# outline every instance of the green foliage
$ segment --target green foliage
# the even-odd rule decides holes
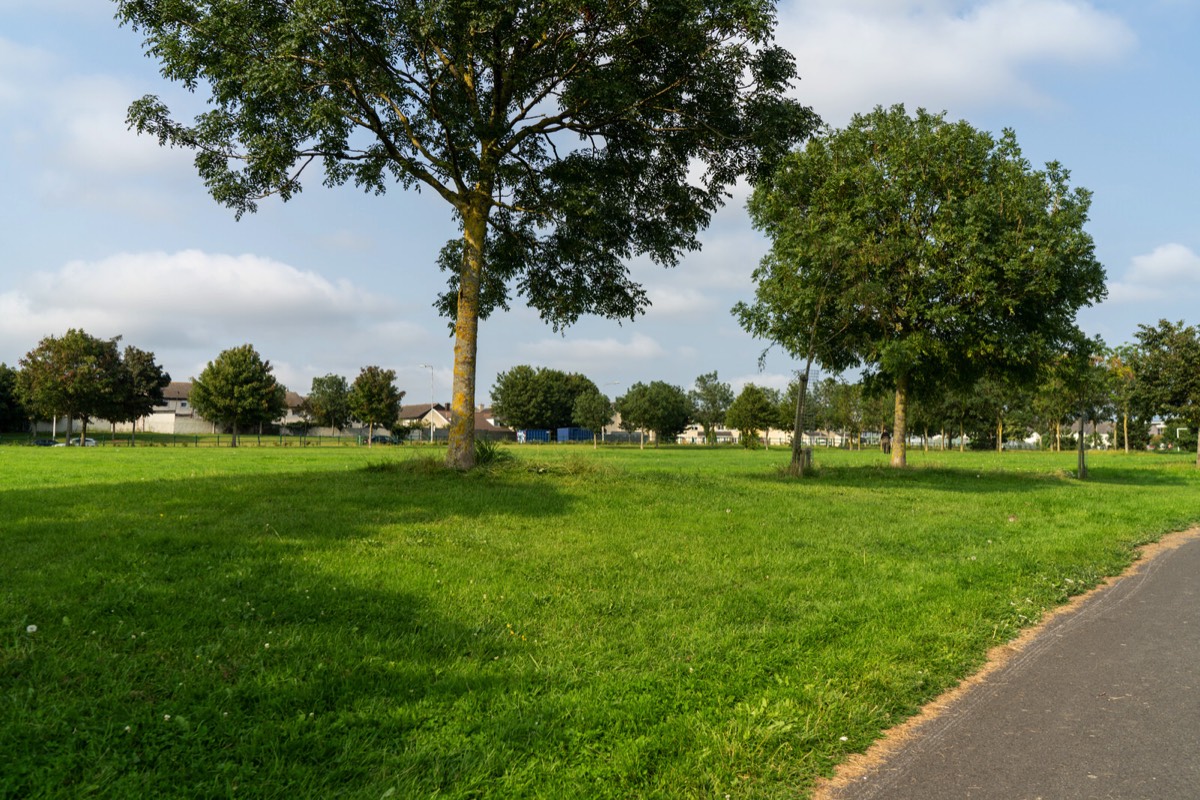
[[[126,346],[120,363],[117,382],[110,406],[102,416],[114,422],[133,422],[150,414],[155,407],[164,405],[164,391],[172,379],[155,360],[154,354],[132,346]]]
[[[816,479],[799,483],[776,476],[786,453],[677,447],[646,455],[625,449],[543,448],[507,467],[462,476],[409,451],[354,448],[141,449],[0,447],[4,589],[0,594],[0,796],[221,797],[235,794],[310,797],[568,798],[791,797],[976,669],[987,653],[1060,603],[1130,564],[1132,546],[1199,522],[1195,499],[1200,477],[1179,455],[1095,454],[1095,484],[1062,479],[1072,458],[1053,454],[913,454],[913,470],[888,472],[879,452],[829,452]]]
[[[747,383],[729,408],[726,416],[728,425],[739,431],[740,439],[743,447],[757,447],[760,443],[759,434],[773,426],[778,421],[779,413],[778,404],[765,388]]]
[[[13,432],[28,429],[29,415],[22,402],[19,393],[17,370],[13,369],[6,364],[0,362],[0,432]]]
[[[232,432],[231,445],[237,447],[239,431],[255,425],[261,425],[275,421],[286,412],[285,388],[275,380],[270,362],[263,359],[251,345],[247,344],[225,350],[214,360],[209,362],[198,378],[193,379],[190,402],[198,415],[222,426],[229,426]]]
[[[42,339],[38,346],[21,359],[17,385],[23,406],[38,418],[47,419],[62,414],[70,420],[82,419],[81,439],[85,434],[89,420],[114,412],[122,395],[121,359],[117,339],[101,340],[79,329],[70,329],[61,337],[49,336]]]
[[[1137,335],[1138,349],[1133,366],[1142,406],[1156,415],[1176,417],[1192,429],[1200,429],[1200,329],[1194,326],[1186,326],[1182,321],[1173,323],[1163,319],[1156,326],[1140,325]],[[1198,445],[1196,463],[1200,468],[1200,445]]]
[[[613,404],[606,395],[600,392],[584,392],[576,398],[573,409],[572,420],[575,425],[592,431],[594,444],[596,439],[613,420],[614,410]]]
[[[622,425],[627,430],[653,431],[656,435],[655,443],[656,448],[662,441],[672,442],[687,426],[691,420],[692,406],[687,394],[679,387],[660,381],[653,381],[649,384],[635,383],[626,394],[616,400],[614,404],[617,412],[622,417]]]
[[[350,415],[361,423],[369,426],[369,436],[373,437],[375,426],[391,429],[395,427],[400,411],[401,403],[405,393],[395,386],[396,371],[372,365],[362,368],[349,390],[347,404]]]
[[[117,19],[145,35],[145,46],[169,80],[210,91],[209,108],[190,125],[177,122],[158,97],[146,96],[129,107],[130,124],[165,144],[196,149],[196,168],[215,199],[242,215],[268,194],[287,200],[301,190],[301,173],[315,161],[329,184],[351,183],[379,193],[392,186],[426,187],[452,207],[462,227],[462,238],[446,246],[438,262],[450,272],[448,289],[436,305],[456,322],[455,419],[474,409],[477,321],[518,293],[556,328],[587,314],[632,319],[646,304],[646,291],[630,278],[626,265],[637,254],[668,265],[699,244],[697,238],[738,177],[756,176],[819,123],[814,113],[786,96],[796,73],[791,55],[771,43],[775,5],[764,0],[613,4],[476,2],[466,4],[315,1],[300,3],[213,4],[202,0],[117,0]],[[468,468],[472,425],[454,426],[447,461]]]
[[[911,118],[901,105],[854,117],[848,127],[813,139],[756,188],[748,207],[755,225],[772,239],[772,248],[756,271],[756,301],[733,309],[745,329],[800,358],[811,358],[831,370],[862,364],[896,390],[897,465],[903,465],[907,396],[920,391],[914,376],[942,376],[941,384],[967,386],[987,372],[1019,371],[1031,376],[1047,356],[1079,338],[1075,312],[1104,296],[1104,268],[1095,260],[1092,238],[1084,231],[1091,194],[1068,186],[1068,173],[1055,162],[1036,172],[1023,157],[1011,130],[995,137],[919,109]]]
[[[582,374],[562,372],[556,369],[519,365],[499,374],[491,390],[492,406],[495,417],[514,429],[554,429],[572,426],[576,401],[582,396],[600,394],[599,390],[592,381]]]
[[[333,428],[339,430],[344,429],[351,418],[349,403],[350,388],[345,377],[333,374],[313,378],[310,391],[306,399],[307,409],[313,421],[317,426]]]
[[[476,466],[490,466],[508,462],[513,459],[512,453],[499,442],[477,437],[475,444]]]
[[[724,423],[727,412],[735,397],[731,386],[719,380],[717,371],[697,376],[694,387],[688,394],[693,407],[693,419],[703,427],[706,442],[715,444],[716,428]]]

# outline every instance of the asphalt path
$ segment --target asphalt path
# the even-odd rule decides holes
[[[1200,531],[1174,535],[1142,557],[1125,575],[1092,592],[1029,635],[1001,662],[925,716],[815,793],[822,800],[1092,800],[1197,800],[1200,796]]]

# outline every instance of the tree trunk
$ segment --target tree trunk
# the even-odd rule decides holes
[[[473,204],[461,210],[463,217],[464,255],[459,276],[458,296],[455,335],[452,402],[451,406],[452,418],[449,430],[446,463],[448,467],[460,470],[470,470],[475,464],[474,433],[474,411],[480,295],[484,262],[483,248],[486,237],[488,196],[482,196]]]
[[[960,453],[965,452],[965,425],[960,419],[960,438],[959,449]]]
[[[1128,417],[1128,413],[1123,413],[1123,438],[1124,450],[1127,455],[1129,452],[1129,438]],[[1198,448],[1200,448],[1200,438],[1198,438]]]
[[[238,447],[238,430],[237,423],[238,422],[234,421],[231,426],[231,447]]]
[[[802,421],[809,375],[809,365],[799,377],[798,390],[794,422],[794,430],[791,459],[788,473],[795,477],[802,477],[804,464],[803,457],[803,426]]]
[[[909,376],[905,374],[897,378],[895,400],[895,413],[894,428],[892,437],[891,466],[901,468],[906,467],[907,431],[907,407],[909,384]]]
[[[1002,418],[997,418],[997,445],[996,449],[998,454],[1003,451],[1003,435],[1004,427]]]
[[[1061,453],[1061,421],[1057,421],[1055,424],[1055,453]]]

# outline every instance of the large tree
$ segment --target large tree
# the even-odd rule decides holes
[[[449,291],[437,303],[455,322],[455,367],[448,465],[468,469],[474,462],[473,425],[478,322],[516,290],[556,328],[589,313],[630,319],[646,305],[646,292],[629,277],[625,262],[637,254],[670,265],[691,248],[733,182],[766,164],[814,128],[816,116],[783,95],[796,75],[791,55],[771,43],[775,4],[766,0],[686,0],[645,3],[481,0],[417,3],[352,0],[247,3],[200,0],[117,0],[119,20],[144,34],[147,52],[161,61],[164,77],[210,92],[210,109],[190,126],[177,122],[159,98],[148,96],[130,106],[130,123],[165,143],[197,149],[196,167],[215,198],[241,214],[272,193],[286,200],[300,190],[303,169],[318,161],[327,184],[353,183],[378,193],[391,184],[430,189],[452,208],[463,235],[443,250],[441,264],[450,270]]]
[[[398,419],[402,400],[405,393],[395,386],[396,371],[372,365],[362,368],[349,390],[348,399],[348,407],[351,415],[360,422],[368,425],[368,446],[373,444],[375,426],[380,426],[390,430],[394,428]]]
[[[94,337],[79,329],[70,329],[61,337],[47,336],[20,361],[18,380],[19,394],[26,409],[41,418],[52,418],[63,414],[67,419],[67,439],[71,439],[71,422],[78,417],[82,423],[80,442],[86,437],[87,425],[91,419],[105,416],[111,409],[118,392],[120,361],[117,338],[105,340]]]
[[[251,345],[245,344],[222,352],[215,360],[209,362],[199,376],[193,380],[189,399],[198,415],[216,424],[229,426],[232,433],[231,446],[237,447],[239,430],[251,425],[269,423],[279,418],[286,412],[285,387],[276,380],[270,362],[263,359]]]
[[[1156,414],[1181,420],[1193,431],[1200,431],[1200,328],[1162,319],[1156,326],[1140,325],[1136,336],[1138,349],[1134,364],[1136,379],[1145,404]],[[1200,469],[1200,436],[1198,436],[1196,465]]]
[[[556,369],[518,365],[498,375],[491,391],[493,414],[507,425],[517,429],[555,429],[572,426],[576,401],[580,396],[600,393],[593,381],[578,373],[566,373]]]
[[[693,406],[693,419],[702,426],[706,442],[712,444],[716,442],[716,428],[724,422],[727,411],[735,398],[731,385],[720,381],[717,371],[697,376],[693,389],[688,393]]]
[[[984,370],[1034,372],[1046,354],[1077,338],[1076,310],[1104,297],[1104,270],[1095,258],[1092,238],[1084,231],[1091,195],[1070,185],[1068,172],[1055,162],[1035,171],[1023,156],[1012,131],[998,137],[921,110],[912,116],[900,106],[855,116],[846,129],[827,132],[787,158],[772,177],[757,186],[749,205],[753,222],[773,241],[771,250],[756,272],[756,302],[738,314],[750,332],[777,342],[798,358],[811,354],[828,369],[841,369],[848,358],[894,387],[895,422],[892,465],[906,465],[907,399],[917,375],[944,374],[963,387]]]

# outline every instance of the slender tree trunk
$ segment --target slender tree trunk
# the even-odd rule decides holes
[[[803,417],[811,360],[803,372],[799,375],[798,390],[794,421],[794,434],[789,472],[793,477],[802,477],[804,464],[803,453]]]
[[[1127,455],[1129,452],[1129,438],[1128,417],[1128,413],[1123,413],[1123,439],[1124,451]],[[1198,447],[1200,447],[1200,437],[1198,437]]]
[[[905,374],[897,378],[895,400],[895,414],[890,465],[893,467],[902,468],[906,466],[907,435],[907,413],[909,382],[909,376]]]
[[[1003,452],[1003,435],[1004,427],[1002,418],[997,418],[997,453]]]
[[[965,452],[965,426],[964,422],[960,420],[960,438],[959,449],[960,453]]]
[[[234,421],[231,426],[231,447],[238,447],[238,428],[237,423],[238,422]]]
[[[1061,453],[1061,421],[1057,421],[1055,424],[1055,453]]]
[[[462,209],[464,237],[464,257],[460,268],[455,336],[452,404],[446,463],[451,469],[470,470],[475,465],[474,435],[474,408],[481,284],[484,265],[483,248],[486,236],[488,196],[481,196],[474,205]]]

